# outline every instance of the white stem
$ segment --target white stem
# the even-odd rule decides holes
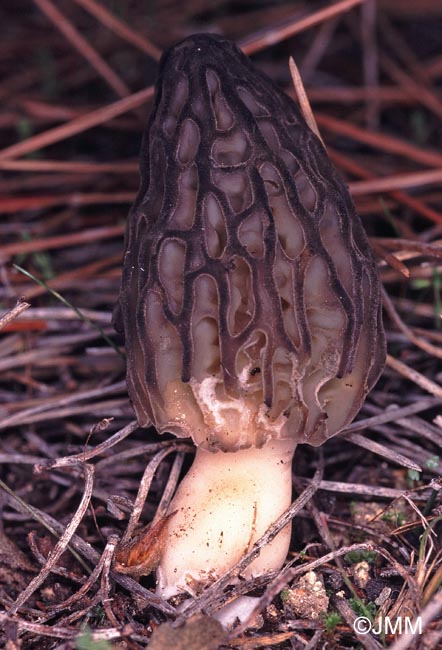
[[[229,453],[213,453],[198,447],[194,463],[180,485],[168,512],[178,511],[170,520],[167,540],[157,573],[159,593],[166,599],[182,591],[195,592],[203,585],[215,580],[232,567],[266,531],[290,504],[292,492],[291,477],[291,463],[296,444],[291,440],[269,442],[260,449],[252,448]],[[290,540],[291,526],[287,525],[248,567],[245,573],[246,577],[261,575],[280,568],[286,558]]]

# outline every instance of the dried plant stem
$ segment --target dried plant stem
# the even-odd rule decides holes
[[[84,584],[71,596],[66,600],[51,607],[50,612],[53,614],[57,613],[69,608],[82,599],[85,594],[94,586],[103,568],[104,564],[109,556],[112,558],[117,541],[117,537],[113,536],[108,539],[108,540],[101,556],[98,562]]]
[[[54,461],[49,461],[45,464],[40,465],[35,468],[37,472],[72,465],[76,465],[80,462],[85,462],[110,449],[130,435],[139,427],[137,421],[133,421],[102,443],[91,449],[71,456],[60,458]]]
[[[130,518],[122,539],[122,543],[126,542],[131,538],[132,538],[137,525],[152,482],[153,477],[160,463],[171,453],[176,450],[174,445],[170,447],[162,450],[154,456],[147,466],[144,472],[133,508],[131,513]]]
[[[101,584],[100,588],[101,594],[101,601],[105,610],[107,617],[112,625],[119,629],[120,623],[112,610],[110,594],[112,588],[110,574],[111,566],[115,550],[118,543],[118,536],[113,536],[108,540],[107,547],[107,552],[104,557],[101,578]]]
[[[79,401],[115,394],[125,389],[125,382],[119,382],[113,385],[95,389],[91,391],[80,392],[76,394],[63,396],[57,402],[57,408],[73,404]],[[29,419],[45,412],[53,408],[53,404],[42,404],[42,405],[28,409],[4,419],[0,424],[0,430],[9,427],[18,425],[32,420]],[[124,430],[132,429],[125,435],[129,435],[136,427],[136,423],[130,423]],[[81,459],[84,458],[80,453]]]
[[[375,416],[356,421],[345,429],[342,435],[344,435],[389,422],[393,422],[397,421],[401,418],[429,409],[440,406],[442,403],[442,397],[436,398],[425,398],[411,404],[402,407],[392,404],[391,408],[387,411]]]
[[[163,491],[160,502],[156,511],[153,523],[155,523],[165,517],[170,505],[172,498],[177,486],[185,455],[183,452],[178,452],[174,460],[167,483]]]
[[[440,385],[426,377],[421,373],[410,367],[406,364],[396,359],[389,354],[387,357],[387,365],[404,377],[422,388],[427,392],[439,398],[442,398],[442,388]]]
[[[238,636],[246,630],[255,617],[267,607],[275,596],[296,576],[315,569],[336,559],[352,551],[367,551],[373,549],[373,544],[364,543],[362,544],[356,544],[346,547],[342,547],[315,560],[296,567],[289,566],[282,570],[278,576],[274,579],[266,589],[265,593],[259,598],[255,607],[245,620],[233,630],[232,637]]]
[[[112,572],[113,579],[131,593],[165,614],[175,617],[176,612],[174,608],[162,599],[156,596],[142,586],[137,582],[128,576]],[[14,509],[27,515],[31,514],[37,521],[43,521],[45,526],[50,530],[60,535],[65,534],[66,530],[58,521],[49,515],[23,502],[7,492],[5,498],[8,505]],[[71,539],[71,544],[74,549],[89,561],[92,565],[96,565],[100,559],[100,554],[96,552],[90,544],[86,542],[78,535],[74,534]]]
[[[304,86],[297,66],[292,56],[289,59],[289,66],[293,84],[297,98],[301,108],[301,110],[306,121],[311,130],[315,133],[325,147],[325,144],[320,133]]]
[[[409,189],[428,185],[439,184],[442,182],[442,168],[439,169],[401,174],[379,178],[375,178],[371,180],[355,181],[349,184],[350,190],[353,196],[364,195],[372,193],[379,193],[402,189]]]
[[[78,51],[120,97],[125,97],[130,93],[129,88],[98,53],[53,3],[49,0],[33,0],[44,14],[49,18],[65,37]]]
[[[335,595],[332,600],[333,605],[348,625],[350,629],[355,629],[355,622],[357,618],[357,614],[347,601],[342,595]],[[381,650],[384,646],[371,634],[361,634],[356,629],[355,634],[358,640],[366,650]]]
[[[0,612],[0,622],[6,625],[10,622],[14,623],[18,626],[19,630],[24,631],[43,637],[62,639],[73,639],[79,636],[79,632],[78,627],[74,627],[70,628],[62,625],[57,625],[51,626],[30,622],[24,619],[16,617],[12,619],[8,614]],[[121,630],[113,628],[105,628],[91,633],[91,637],[93,641],[110,641],[121,637]]]
[[[10,159],[25,155],[85,131],[108,121],[118,116],[141,106],[151,99],[153,95],[153,87],[149,87],[122,99],[114,103],[74,119],[68,123],[48,130],[4,149],[0,151],[0,159]]]
[[[389,449],[377,442],[370,440],[359,434],[351,434],[346,436],[350,441],[357,445],[381,456],[403,466],[407,467],[416,471],[422,471],[421,467],[410,459],[394,450]]]
[[[318,11],[311,15],[303,19],[297,20],[281,28],[275,28],[257,36],[248,39],[240,45],[245,54],[250,55],[264,48],[280,42],[296,34],[306,30],[322,22],[329,20],[338,15],[349,10],[365,1],[366,0],[342,0],[328,7]]]
[[[383,290],[383,299],[384,305],[389,315],[393,322],[404,334],[412,343],[429,354],[441,359],[442,359],[442,347],[435,346],[423,338],[415,335],[411,328],[408,327],[401,318],[395,308],[393,303],[384,289]]]
[[[442,552],[434,535],[439,527],[442,431],[441,331],[442,289],[442,155],[436,144],[440,138],[442,59],[435,45],[442,12],[440,0],[351,0],[314,3],[241,3],[205,0],[113,3],[102,0],[34,0],[25,16],[12,2],[3,2],[0,11],[6,27],[0,46],[1,147],[0,154],[0,466],[8,475],[7,485],[1,482],[0,579],[0,646],[10,649],[108,644],[149,647],[153,628],[164,621],[181,623],[203,611],[212,617],[240,596],[261,595],[256,608],[265,618],[265,629],[247,629],[247,621],[233,631],[229,643],[232,648],[293,647],[315,650],[328,644],[339,650],[354,645],[379,650],[379,635],[357,637],[352,629],[354,568],[346,551],[378,554],[368,570],[369,584],[356,587],[362,603],[374,600],[382,583],[377,615],[422,617],[422,637],[385,638],[394,650],[439,646],[442,641]],[[134,572],[119,573],[122,534],[154,565],[173,495],[193,447],[187,440],[174,441],[138,427],[127,394],[124,362],[93,327],[54,299],[46,287],[56,290],[115,341],[112,314],[119,287],[127,209],[137,191],[139,138],[148,115],[162,50],[198,30],[222,35],[240,43],[246,53],[260,53],[254,63],[294,97],[286,62],[293,54],[309,96],[299,102],[313,112],[332,158],[349,186],[378,264],[384,288],[384,322],[391,354],[387,369],[352,425],[324,447],[324,479],[317,471],[317,452],[306,444],[297,448],[295,484],[299,498],[285,514],[299,518],[288,566],[265,577],[248,578],[253,554],[262,551],[286,518],[276,523],[232,572],[196,596],[180,595],[173,607],[155,594],[155,577],[133,580]],[[332,618],[305,620],[280,602],[279,590],[297,588],[296,581],[310,568],[325,582],[331,606],[342,619],[331,631]],[[92,498],[61,559],[53,555],[87,499],[82,467],[93,463]],[[15,270],[14,262],[47,284],[43,286]],[[174,96],[178,75],[168,89]],[[338,538],[340,556],[332,547]]]
[[[120,37],[154,59],[158,61],[161,55],[161,51],[152,43],[136,31],[120,20],[104,6],[94,0],[73,0],[79,5],[88,11],[107,27]]]
[[[84,464],[82,467],[84,472],[85,482],[84,492],[80,503],[77,510],[58,541],[48,556],[46,564],[35,578],[31,581],[26,589],[22,592],[9,609],[11,615],[15,614],[35,591],[46,579],[57,562],[65,550],[84,516],[89,504],[92,493],[93,487],[94,469],[92,465]]]
[[[19,300],[14,308],[13,308],[0,317],[0,331],[6,327],[15,319],[26,310],[30,307],[29,303],[23,300]]]
[[[411,144],[398,138],[384,134],[379,134],[372,131],[365,130],[348,122],[317,112],[315,112],[316,122],[322,127],[335,133],[346,136],[377,149],[398,155],[409,159],[414,162],[418,162],[433,168],[439,168],[442,164],[442,155],[435,151],[427,150]]]
[[[438,591],[434,596],[430,602],[426,605],[419,615],[422,622],[422,630],[426,629],[430,623],[438,617],[442,611],[442,591]],[[400,636],[394,644],[390,646],[390,650],[406,650],[412,647],[412,644],[421,632],[417,627],[414,633],[407,632]]]

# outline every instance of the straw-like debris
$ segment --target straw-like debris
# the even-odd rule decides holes
[[[431,648],[442,644],[442,319],[442,250],[441,57],[442,5],[436,0],[355,0],[239,3],[209,2],[108,3],[103,0],[6,0],[0,8],[3,30],[0,51],[0,416],[0,645],[8,650],[159,647],[165,638],[171,650],[182,647],[183,634],[193,648],[336,648]],[[326,150],[348,184],[373,249],[383,285],[384,318],[389,354],[386,368],[355,422],[320,450],[305,446],[297,449],[294,502],[232,571],[192,597],[178,596],[168,602],[156,595],[153,568],[162,543],[161,527],[177,485],[192,459],[193,445],[137,426],[126,389],[124,349],[110,322],[120,282],[126,214],[138,188],[138,147],[151,104],[158,60],[165,47],[197,30],[220,33],[236,41],[289,95],[300,98],[293,88],[288,61],[293,56]],[[294,516],[296,520],[287,565],[268,576],[231,582]],[[254,611],[228,631],[222,630],[212,618],[238,595],[256,596]],[[329,607],[313,620],[287,604],[287,595],[307,586],[305,575],[314,575],[321,601],[308,594],[309,608]]]

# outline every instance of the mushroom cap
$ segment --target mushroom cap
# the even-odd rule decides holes
[[[160,432],[167,431],[191,438],[208,449],[230,451],[264,443],[271,438],[318,444],[343,429],[354,417],[385,366],[385,339],[381,317],[380,284],[373,255],[347,189],[318,139],[308,127],[294,102],[229,41],[215,35],[197,34],[166,51],[161,61],[154,106],[141,149],[141,188],[129,216],[121,290],[114,323],[126,339],[128,391],[141,426],[153,423]]]

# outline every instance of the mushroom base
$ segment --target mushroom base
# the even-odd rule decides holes
[[[228,453],[220,452],[215,453],[199,448],[192,466],[180,485],[169,509],[170,513],[176,512],[168,524],[168,533],[160,563],[157,571],[158,591],[165,599],[182,592],[196,593],[205,585],[217,579],[236,564],[269,527],[290,505],[292,496],[291,463],[296,445],[293,440],[278,440],[269,442],[261,448],[251,448]],[[286,558],[290,541],[291,525],[287,525],[272,541],[261,550],[260,554],[247,568],[242,575],[247,578],[278,570]]]

